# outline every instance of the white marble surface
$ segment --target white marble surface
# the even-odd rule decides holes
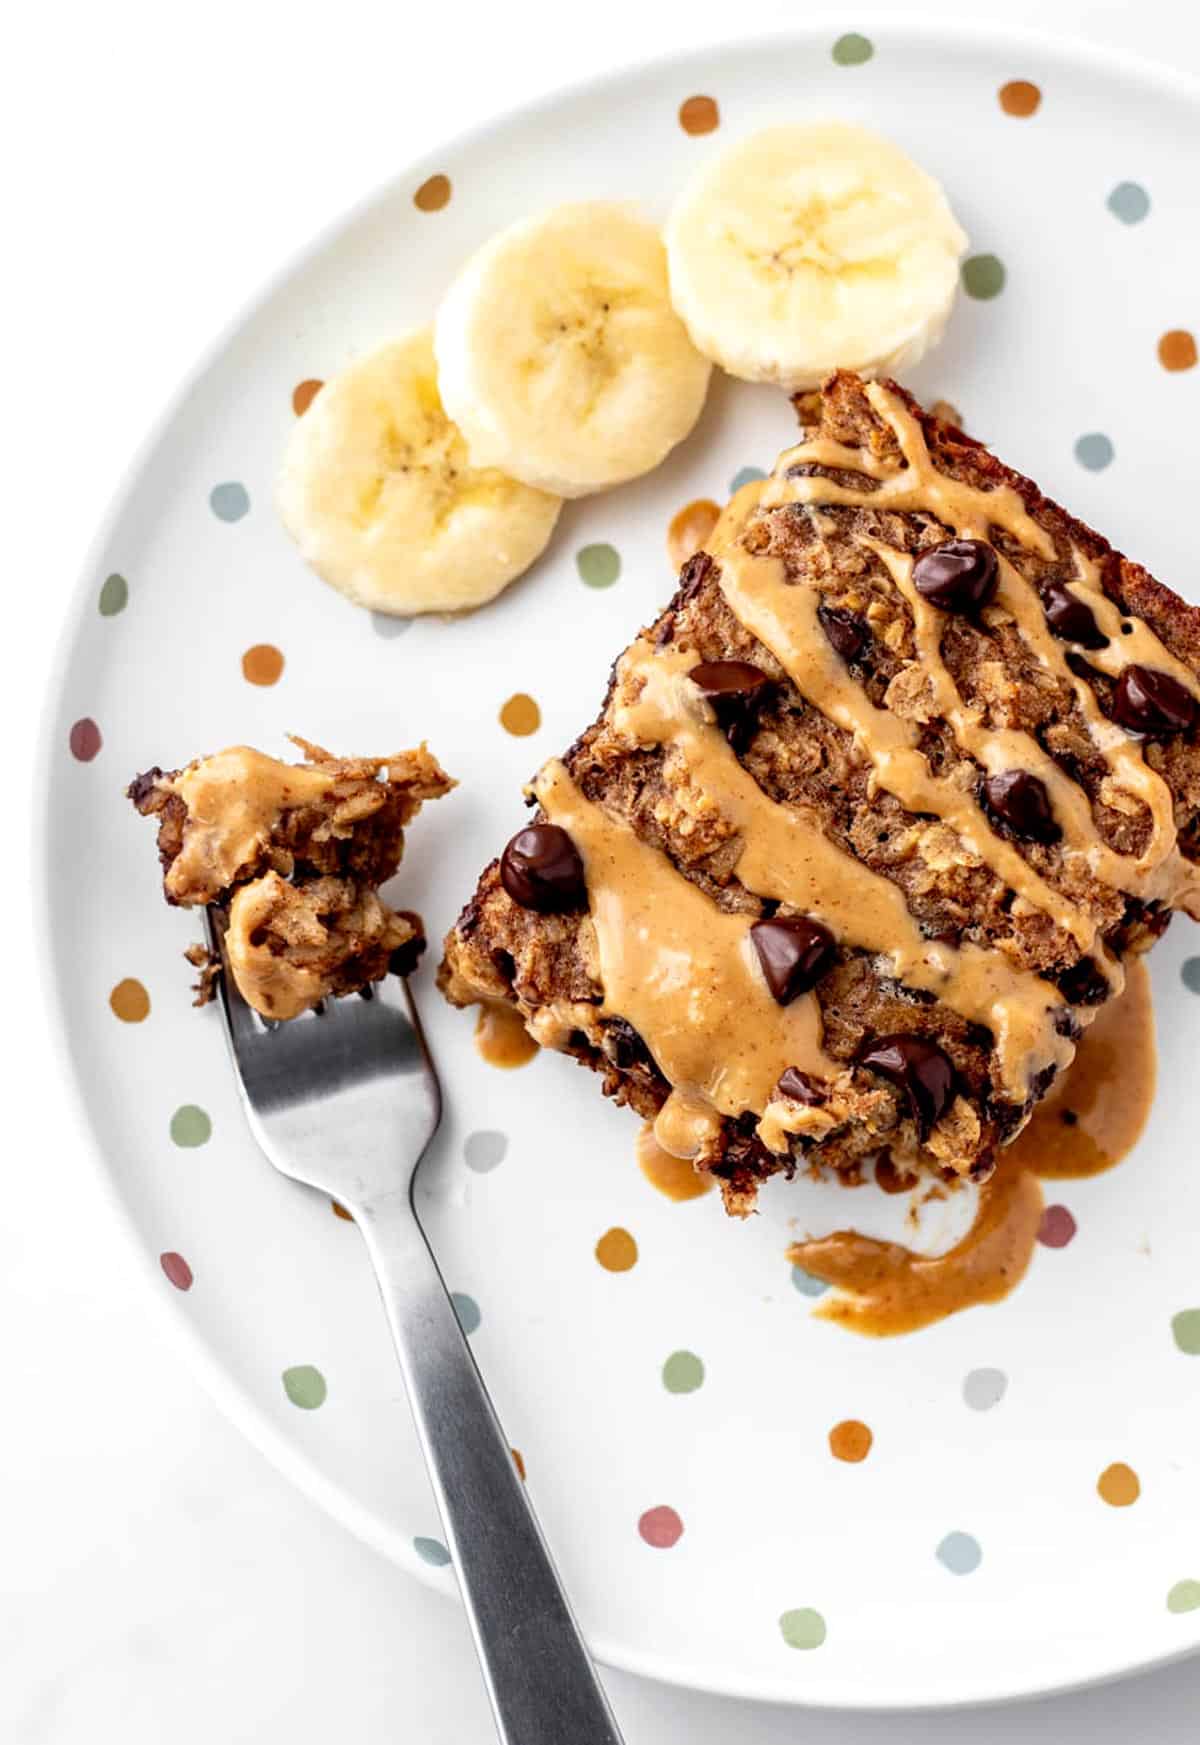
[[[94,525],[142,433],[202,344],[312,230],[415,153],[474,118],[596,69],[731,32],[730,5],[610,0],[594,8],[525,4],[419,8],[405,2],[212,0],[202,8],[114,1],[106,6],[46,4],[7,26],[0,141],[8,177],[3,396],[5,610],[3,713],[5,743],[23,753],[34,736],[57,617]],[[81,1136],[66,1113],[40,1011],[8,999],[5,1186],[0,1211],[0,1740],[29,1745],[120,1739],[124,1745],[350,1740],[484,1745],[493,1737],[460,1612],[350,1539],[271,1471],[203,1395],[141,1284],[130,1277]],[[1191,1742],[1200,1705],[1200,1660],[1101,1690],[969,1716],[842,1717],[755,1708],[668,1690],[617,1674],[607,1681],[630,1745],[882,1742]],[[1185,1],[989,1],[971,9],[1200,70],[1200,15]],[[28,934],[24,794],[1,872],[17,957],[10,989],[37,987]],[[826,10],[833,35],[909,9]],[[798,5],[761,0],[750,28],[770,28],[797,15]],[[961,15],[961,0],[925,1],[921,17]]]

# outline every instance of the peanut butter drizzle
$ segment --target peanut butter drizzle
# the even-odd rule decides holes
[[[257,1012],[276,1021],[291,1020],[315,1005],[327,992],[323,975],[285,953],[276,953],[253,942],[255,931],[271,917],[278,904],[278,892],[283,883],[277,874],[270,873],[237,889],[230,904],[225,944],[230,968],[241,995]]]
[[[814,996],[804,995],[782,1008],[772,998],[754,954],[747,915],[726,913],[626,824],[586,799],[561,763],[553,760],[538,775],[533,789],[547,817],[567,831],[584,863],[604,1001],[600,1013],[624,1018],[637,1029],[673,1089],[654,1126],[661,1147],[677,1156],[700,1156],[713,1140],[721,1117],[763,1111],[782,1072],[791,1065],[826,1079],[840,1069],[822,1050],[820,1010]]]
[[[498,1001],[484,1001],[480,1003],[474,1035],[476,1049],[482,1059],[490,1065],[504,1069],[513,1069],[524,1065],[537,1054],[539,1045],[527,1030],[520,1014],[516,1009]]]
[[[959,949],[923,938],[900,888],[856,859],[823,834],[818,821],[770,799],[739,762],[688,673],[696,655],[669,647],[657,652],[645,641],[634,644],[619,664],[611,714],[614,728],[639,744],[662,744],[686,772],[686,804],[703,816],[719,815],[743,840],[735,871],[742,885],[757,896],[782,901],[828,925],[841,944],[880,954],[889,960],[892,974],[907,986],[931,992],[961,1015],[992,1029],[1004,1093],[1018,1103],[1028,1095],[1029,1075],[1051,1064],[1060,1069],[1072,1059],[1073,1046],[1056,1033],[1052,1015],[1063,1008],[1062,996],[1054,986],[1015,966],[1001,953],[966,943]],[[787,1141],[773,1143],[765,1130],[760,1135],[774,1149],[784,1149]]]
[[[182,771],[169,787],[183,799],[189,813],[182,846],[165,877],[166,892],[183,905],[207,901],[228,887],[248,864],[256,859],[283,809],[324,800],[337,778],[335,774],[310,767],[285,764],[247,746],[236,746],[204,759]]]
[[[664,1150],[655,1138],[654,1123],[647,1122],[640,1130],[635,1149],[639,1169],[646,1180],[659,1192],[672,1201],[683,1202],[704,1196],[715,1186],[715,1179],[711,1174],[698,1171],[693,1160],[676,1156]]]
[[[967,1307],[1000,1300],[1021,1280],[1031,1260],[1044,1205],[1038,1178],[1079,1179],[1113,1167],[1134,1147],[1144,1128],[1154,1093],[1156,1061],[1149,977],[1142,959],[1131,959],[1125,993],[1105,1005],[1080,1044],[1074,1064],[1001,1159],[993,1177],[982,1187],[975,1221],[960,1242],[940,1257],[921,1257],[899,1243],[882,1242],[848,1230],[793,1245],[791,1261],[844,1292],[815,1312],[857,1333],[882,1337],[914,1331]],[[1067,1112],[1077,1117],[1074,1125],[1063,1121]]]

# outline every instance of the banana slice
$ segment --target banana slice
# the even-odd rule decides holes
[[[826,122],[773,127],[738,143],[703,168],[677,200],[665,232],[672,298],[698,348],[735,376],[796,389],[815,387],[836,366],[872,375],[908,370],[941,338],[958,286],[958,263],[968,244],[939,185],[889,141],[851,124]]]
[[[426,327],[375,350],[329,381],[294,427],[278,486],[277,503],[284,524],[317,574],[357,604],[395,616],[466,610],[489,601],[532,564],[548,543],[562,501],[469,460],[465,440],[441,407],[430,329]]]
[[[445,406],[466,437],[473,463],[501,468],[518,479],[565,497],[583,496],[651,470],[692,429],[704,402],[711,366],[696,352],[669,301],[664,249],[657,231],[626,205],[598,202],[563,206],[501,232],[466,263],[438,311],[434,343]]]

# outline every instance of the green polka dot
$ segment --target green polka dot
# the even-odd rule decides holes
[[[1200,1580],[1186,1579],[1178,1582],[1171,1588],[1167,1596],[1167,1607],[1170,1612],[1180,1614],[1200,1609]]]
[[[323,1375],[316,1367],[309,1365],[300,1365],[285,1369],[282,1373],[283,1386],[289,1400],[298,1407],[309,1410],[319,1408],[327,1397],[327,1386]]]
[[[435,1538],[418,1536],[412,1540],[414,1550],[423,1561],[434,1567],[446,1567],[451,1561],[450,1553],[444,1544]]]
[[[791,1267],[791,1276],[793,1287],[805,1297],[816,1298],[824,1294],[829,1288],[827,1282],[819,1278],[797,1265]]]
[[[477,1303],[469,1294],[462,1292],[451,1292],[453,1305],[463,1330],[468,1336],[474,1333],[481,1324],[481,1312]]]
[[[170,1121],[170,1136],[176,1145],[186,1148],[192,1148],[204,1145],[210,1139],[212,1128],[210,1118],[203,1109],[195,1105],[183,1105],[176,1110]]]
[[[1092,432],[1078,438],[1074,447],[1075,456],[1081,465],[1092,471],[1100,471],[1110,465],[1114,457],[1114,447],[1110,438],[1104,433]]]
[[[1200,995],[1200,956],[1192,956],[1185,960],[1181,967],[1181,976],[1185,986],[1192,992]]]
[[[779,1627],[785,1643],[794,1649],[809,1650],[818,1648],[825,1642],[827,1632],[825,1620],[819,1612],[811,1608],[800,1608],[784,1612],[779,1619]]]
[[[703,1384],[705,1372],[702,1360],[695,1354],[686,1350],[678,1350],[671,1354],[663,1365],[662,1378],[665,1389],[672,1394],[686,1394],[698,1390]]]
[[[1194,1307],[1179,1312],[1173,1317],[1171,1325],[1175,1342],[1180,1351],[1189,1355],[1200,1355],[1200,1307]]]
[[[1001,293],[1006,281],[1006,270],[996,255],[984,254],[970,257],[962,265],[962,280],[964,288],[970,297],[981,300],[992,299]]]
[[[865,36],[855,33],[847,33],[837,39],[832,48],[832,58],[838,66],[854,66],[863,64],[872,58],[874,53],[873,43]]]
[[[106,617],[116,616],[125,609],[128,599],[128,585],[126,579],[118,573],[113,573],[107,577],[100,592],[98,605],[100,614]]]
[[[600,589],[613,585],[620,575],[621,561],[618,552],[611,544],[597,543],[582,547],[576,554],[576,564],[581,580],[589,587]]]

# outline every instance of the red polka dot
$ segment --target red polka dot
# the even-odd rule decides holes
[[[69,748],[72,754],[79,762],[90,762],[96,757],[102,747],[102,736],[96,723],[89,717],[78,719],[72,726],[69,733]]]
[[[1053,1204],[1045,1207],[1038,1227],[1037,1238],[1041,1244],[1050,1248],[1059,1249],[1066,1247],[1076,1235],[1077,1225],[1071,1212],[1063,1205]]]
[[[178,1252],[168,1251],[160,1255],[160,1264],[165,1275],[171,1284],[181,1291],[189,1291],[193,1282],[193,1273],[187,1261]]]
[[[671,1548],[677,1543],[683,1532],[683,1523],[677,1512],[669,1506],[661,1505],[643,1512],[638,1523],[638,1533],[648,1545],[657,1548]]]

